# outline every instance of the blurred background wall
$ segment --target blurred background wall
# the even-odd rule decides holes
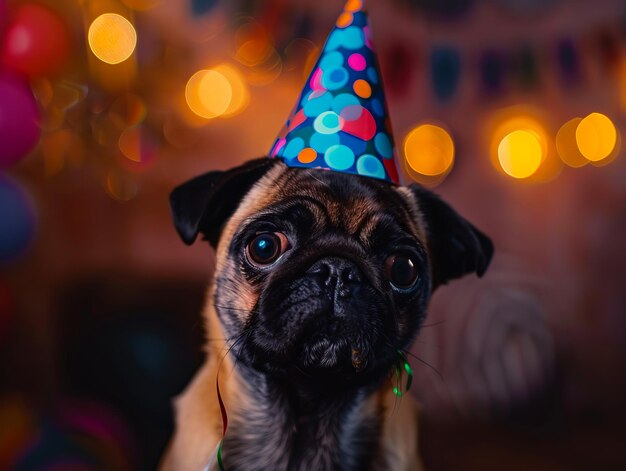
[[[170,399],[182,390],[202,360],[203,331],[200,311],[214,260],[208,245],[182,246],[170,222],[167,194],[177,184],[204,171],[227,168],[267,153],[290,110],[344,2],[339,0],[0,0],[0,470],[153,470],[172,430]],[[458,280],[436,292],[426,324],[413,350],[414,393],[423,404],[422,451],[431,470],[516,470],[625,469],[626,371],[623,366],[626,350],[626,169],[620,140],[626,123],[626,4],[621,0],[373,0],[368,1],[406,183],[416,181],[432,187],[495,240],[497,255],[486,278]]]

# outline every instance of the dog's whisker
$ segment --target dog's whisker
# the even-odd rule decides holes
[[[312,178],[317,181],[321,184],[325,186],[330,188],[330,186],[328,182],[324,182],[324,181],[315,176],[311,170],[307,170],[307,174]]]
[[[240,342],[244,340],[244,336],[246,333],[245,328],[240,335],[236,336],[234,341],[227,347],[225,344],[225,353],[221,356],[218,368],[218,372],[226,358]],[[233,364],[234,369],[237,365],[239,355],[235,355],[235,360]]]
[[[405,349],[401,350],[407,355],[415,359],[432,370],[432,371],[436,373],[440,380],[445,382],[444,378],[440,371],[432,365],[427,362],[421,358],[409,351]]]

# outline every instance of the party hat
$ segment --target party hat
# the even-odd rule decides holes
[[[363,0],[349,0],[328,39],[295,108],[273,147],[270,156],[280,158],[290,167],[319,168],[380,179],[399,184],[399,179],[396,163],[396,153],[385,98],[380,70],[373,45],[368,15],[363,9]]]

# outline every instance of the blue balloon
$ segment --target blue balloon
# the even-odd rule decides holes
[[[24,190],[15,182],[4,176],[0,175],[0,263],[8,262],[14,260],[28,248],[34,239],[36,225],[34,208],[29,198]]]
[[[454,97],[458,87],[460,79],[461,67],[461,59],[459,53],[454,49],[447,47],[441,47],[433,50],[430,57],[431,67],[431,78],[436,96],[442,101],[447,101]]]

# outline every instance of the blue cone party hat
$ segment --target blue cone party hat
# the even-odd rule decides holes
[[[319,58],[294,110],[273,147],[270,156],[280,158],[290,167],[318,168],[375,178],[399,184],[399,177],[396,162],[396,153],[387,110],[381,75],[372,40],[368,15],[363,9],[363,0],[349,0],[346,5]]]

